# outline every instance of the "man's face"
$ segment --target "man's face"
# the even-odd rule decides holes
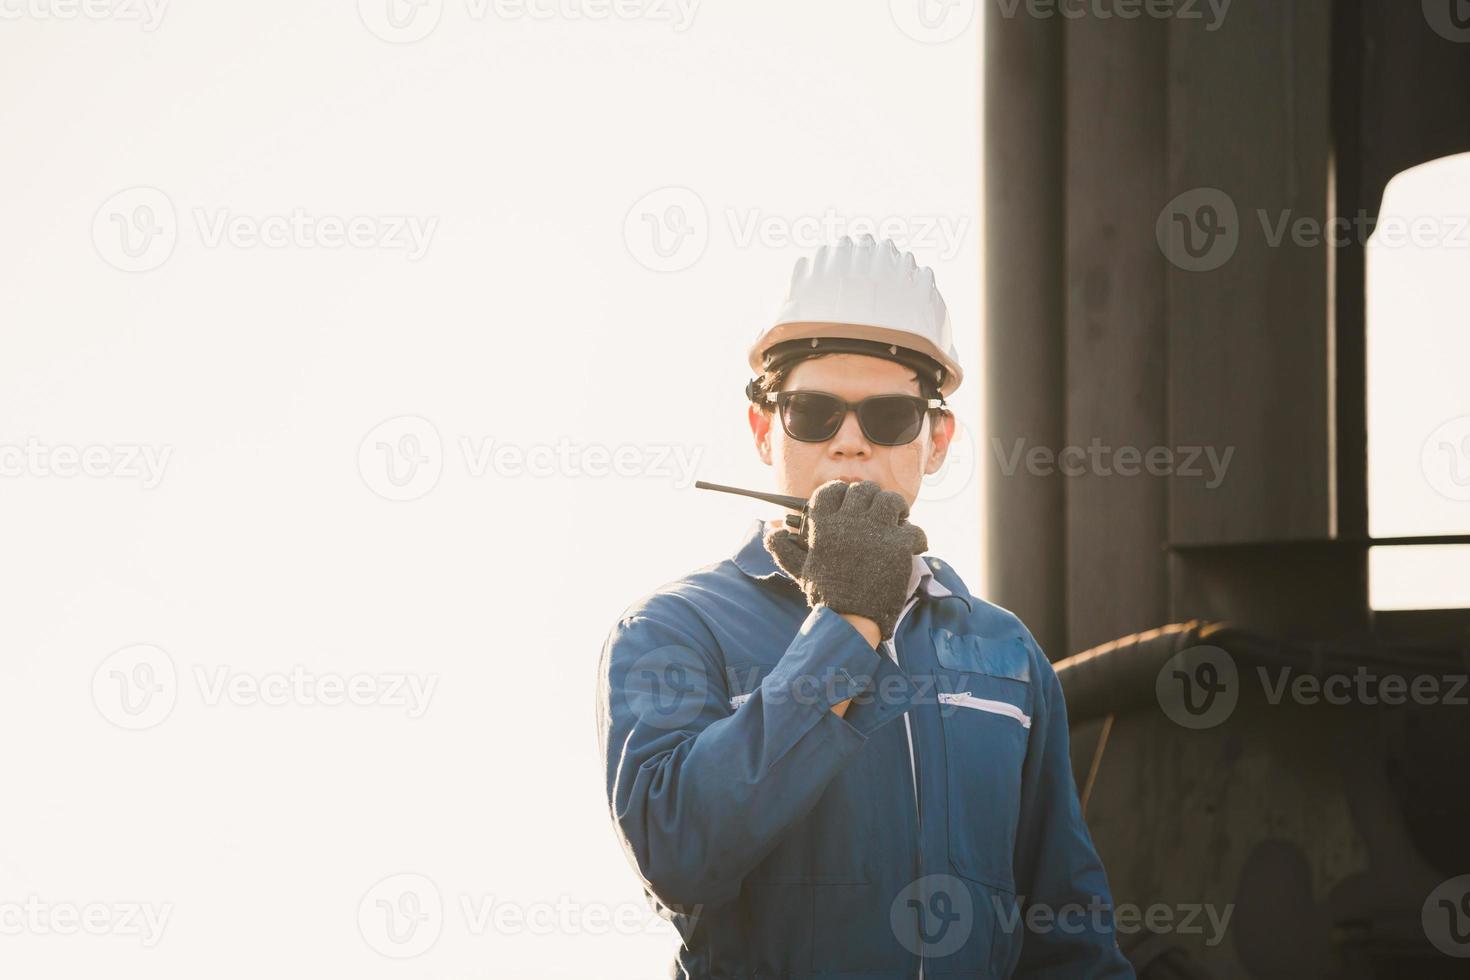
[[[903,446],[884,446],[871,443],[862,432],[855,412],[849,412],[837,434],[825,443],[806,443],[789,438],[775,413],[766,414],[753,405],[749,409],[749,421],[761,460],[775,468],[777,492],[808,498],[818,486],[833,479],[872,480],[884,489],[901,493],[912,509],[924,476],[941,468],[954,430],[954,417],[947,415],[933,432],[927,414],[919,438]],[[857,354],[832,354],[800,361],[788,376],[784,390],[817,390],[837,395],[853,402],[878,394],[922,394],[913,370],[893,361]]]

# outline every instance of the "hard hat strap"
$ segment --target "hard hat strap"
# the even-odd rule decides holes
[[[913,369],[921,380],[931,383],[937,388],[944,384],[945,368],[929,355],[897,345],[853,338],[836,338],[822,337],[788,340],[774,345],[765,351],[762,361],[765,371],[777,370],[795,361],[821,354],[846,353],[859,354],[891,360]]]

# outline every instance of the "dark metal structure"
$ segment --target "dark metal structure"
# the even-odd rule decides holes
[[[1120,937],[1144,977],[1336,978],[1470,976],[1470,960],[1448,956],[1426,936],[1425,899],[1440,882],[1470,872],[1470,707],[1306,704],[1270,697],[1269,676],[1350,677],[1364,670],[1444,682],[1470,671],[1470,612],[1372,613],[1368,601],[1364,241],[1310,248],[1274,245],[1254,225],[1257,212],[1317,220],[1376,214],[1389,179],[1415,165],[1470,148],[1470,4],[1429,0],[1235,0],[1222,22],[1172,17],[1043,16],[1025,4],[986,4],[987,393],[990,445],[989,577],[994,600],[1019,614],[1059,664],[1073,720],[1073,755],[1091,826],[1119,903],[1232,907],[1228,939],[1214,947],[1187,933]],[[998,467],[1001,450],[1093,446],[1231,451],[1228,476],[1215,487],[1198,478]],[[1195,731],[1172,722],[1159,703],[1158,676],[1177,653],[1202,644],[1224,650],[1239,669],[1239,702],[1225,722]],[[1228,262],[1172,252],[1171,223],[1184,235],[1231,236]],[[1443,29],[1464,22],[1465,40]]]

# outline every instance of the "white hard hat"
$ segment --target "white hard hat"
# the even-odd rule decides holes
[[[761,332],[748,352],[749,365],[757,372],[774,369],[797,358],[819,353],[860,353],[898,361],[911,367],[947,397],[961,384],[962,376],[946,305],[936,286],[932,269],[918,266],[912,253],[901,253],[891,238],[877,241],[865,233],[856,240],[844,235],[836,244],[819,247],[814,256],[796,261],[787,295],[773,325]]]

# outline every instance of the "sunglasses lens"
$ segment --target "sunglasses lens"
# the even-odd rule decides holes
[[[824,441],[831,438],[840,428],[844,415],[843,406],[834,398],[826,394],[811,392],[793,392],[785,398],[782,413],[782,421],[787,432],[792,438],[803,441]]]
[[[903,396],[871,398],[863,404],[859,412],[859,421],[866,435],[872,442],[882,445],[904,445],[916,439],[921,431],[924,415],[924,406],[919,399]]]

